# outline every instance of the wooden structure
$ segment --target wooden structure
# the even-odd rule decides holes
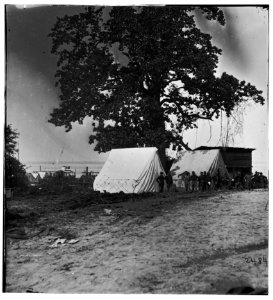
[[[239,172],[243,175],[247,173],[252,172],[252,152],[256,149],[250,148],[228,147],[213,147],[201,146],[193,150],[204,150],[219,149],[221,152],[222,157],[225,163],[226,167],[228,171],[231,175],[234,175]]]

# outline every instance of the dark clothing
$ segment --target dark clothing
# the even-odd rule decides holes
[[[205,177],[202,173],[202,175],[200,175],[198,179],[199,179],[199,189],[200,191],[204,191],[205,187]]]
[[[210,177],[209,174],[204,174],[204,190],[208,190],[209,188]]]
[[[264,176],[263,175],[259,175],[259,186],[260,188],[264,188]]]
[[[267,188],[268,186],[268,180],[266,176],[263,176],[264,182],[264,187],[262,188]]]
[[[254,182],[254,188],[259,188],[259,182],[260,184],[259,180],[260,182],[259,178],[259,174],[257,173],[255,173],[254,176],[253,180]]]
[[[234,179],[235,183],[235,188],[239,189],[240,187],[241,181],[240,180],[240,176],[236,176]]]
[[[246,174],[244,177],[245,184],[245,188],[249,190],[251,190],[251,183],[252,175],[250,174]]]
[[[192,192],[198,190],[198,176],[195,174],[191,174],[190,178],[190,182],[191,190]]]
[[[160,188],[159,192],[163,192],[164,186],[164,179],[165,179],[163,175],[161,175],[157,178],[157,182],[159,183],[159,188]]]
[[[159,184],[159,185],[163,185],[164,187],[164,177],[165,176],[161,175],[157,178],[157,180]]]
[[[191,174],[190,179],[190,181],[197,181],[198,180],[198,176],[195,174]]]
[[[216,180],[216,187],[217,189],[221,189],[222,185],[222,179],[219,168],[217,171]]]
[[[170,173],[168,173],[166,177],[165,176],[165,180],[167,185],[167,190],[169,191],[173,183],[173,179]]]
[[[189,191],[190,179],[190,175],[189,173],[185,173],[185,174],[182,175],[182,174],[178,176],[182,176],[182,178],[184,182],[185,187],[185,191],[187,192]]]
[[[168,174],[165,178],[166,183],[169,184],[173,184],[173,179],[171,175],[172,174]]]

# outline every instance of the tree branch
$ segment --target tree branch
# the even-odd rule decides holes
[[[193,151],[192,150],[188,145],[188,143],[184,143],[182,139],[181,140],[180,142],[184,148],[189,151]]]
[[[170,84],[172,82],[180,80],[177,76],[173,78],[165,81],[166,85],[166,86]]]
[[[196,118],[201,119],[208,120],[212,121],[211,117],[203,116],[199,114],[190,114],[187,116]]]
[[[163,96],[167,97],[161,101],[160,104],[163,104],[167,102],[170,103],[174,103],[174,102],[170,100],[170,96],[164,93],[163,92]]]

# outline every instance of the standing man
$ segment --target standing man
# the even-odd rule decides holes
[[[204,180],[204,189],[205,191],[209,189],[209,176],[205,170],[203,174]]]
[[[204,177],[203,172],[200,172],[199,181],[199,191],[202,191],[203,193],[204,189]]]
[[[164,173],[162,172],[160,172],[160,174],[158,178],[157,177],[157,181],[159,185],[159,192],[162,193],[164,189],[164,178],[165,180],[164,175]]]
[[[252,173],[247,173],[244,177],[245,184],[245,188],[249,190],[251,190],[252,181],[251,183],[252,177]]]
[[[171,174],[170,171],[169,171],[166,176],[165,179],[167,186],[167,190],[169,193],[171,186],[172,188],[173,183],[173,179]]]
[[[198,177],[194,171],[192,171],[192,173],[190,177],[191,192],[197,191],[198,187]]]
[[[259,175],[259,186],[260,188],[264,188],[264,177],[262,172],[260,172]]]
[[[184,183],[185,188],[185,192],[189,192],[190,182],[190,173],[188,171],[184,171],[186,172],[180,174],[180,175],[177,176],[180,177],[181,177]]]
[[[254,184],[254,188],[256,188],[254,189],[259,188],[259,173],[256,171],[253,178]]]

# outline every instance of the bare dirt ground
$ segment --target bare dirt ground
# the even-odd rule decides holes
[[[230,287],[245,284],[255,287],[268,287],[268,212],[265,208],[268,200],[268,190],[252,191],[184,194],[174,193],[150,196],[124,197],[116,197],[114,203],[106,198],[101,202],[98,195],[92,196],[72,193],[63,195],[42,195],[17,197],[7,202],[7,207],[12,214],[7,221],[6,234],[6,292],[25,292],[29,290],[44,293],[170,293],[193,294],[224,294]]]

